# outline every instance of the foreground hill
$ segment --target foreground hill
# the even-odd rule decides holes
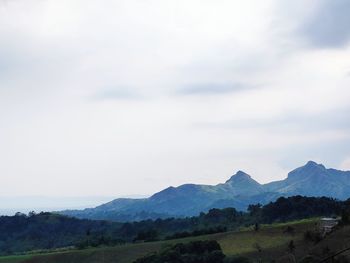
[[[220,245],[225,255],[229,257],[235,257],[239,256],[248,258],[255,263],[259,257],[265,262],[270,262],[282,257],[288,253],[288,245],[292,239],[295,246],[294,253],[298,261],[310,254],[315,258],[321,259],[325,257],[321,248],[329,247],[329,253],[333,253],[344,247],[350,247],[350,227],[344,227],[333,233],[317,244],[304,239],[305,232],[314,230],[317,219],[311,219],[292,222],[281,224],[277,224],[262,226],[258,232],[248,228],[242,230],[202,236],[173,240],[135,244],[123,245],[112,247],[70,251],[48,254],[5,257],[0,258],[0,263],[63,263],[67,262],[74,263],[130,263],[141,257],[160,250],[166,247],[179,242],[185,243],[196,240],[216,240]],[[288,226],[293,229],[293,233],[285,233]]]
[[[247,209],[248,205],[257,203],[266,204],[282,196],[286,197],[295,195],[314,196],[325,196],[344,200],[350,197],[350,171],[342,171],[334,169],[328,169],[321,164],[310,161],[307,164],[290,172],[285,180],[274,182],[268,184],[262,185],[257,182],[249,175],[240,170],[224,183],[216,185],[207,185],[185,184],[178,187],[169,187],[155,194],[148,198],[140,199],[117,199],[97,207],[80,210],[67,210],[60,213],[80,218],[97,219],[104,219],[118,221],[131,221],[147,219],[165,218],[171,216],[175,217],[192,216],[204,211],[215,208],[233,207],[244,212]]]
[[[105,239],[113,237],[112,233],[120,229],[121,224],[116,222],[98,221],[72,218],[60,215],[48,213],[33,214],[27,215],[18,213],[14,216],[0,216],[0,255],[12,254],[13,253],[41,249],[51,249],[64,247],[68,247],[76,245],[83,240],[84,240],[88,234],[91,240],[104,234]]]
[[[135,242],[147,242],[159,240],[165,240],[230,231],[253,225],[257,222],[262,223],[268,223],[283,222],[320,216],[350,215],[350,200],[340,201],[324,197],[319,198],[296,196],[286,198],[282,197],[264,206],[256,205],[251,205],[248,212],[240,212],[233,208],[212,209],[205,213],[201,213],[195,217],[179,218],[172,218],[121,223],[97,220],[99,221],[73,218],[57,214],[45,213],[36,214],[32,213],[28,215],[20,214],[13,216],[0,216],[0,255],[12,255],[18,253],[29,253],[33,251],[42,250],[46,251],[59,249],[76,248],[84,249],[90,247],[112,246],[118,244],[125,244]]]

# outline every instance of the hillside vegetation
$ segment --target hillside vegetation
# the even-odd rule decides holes
[[[54,249],[68,247],[81,249],[90,247],[109,246],[133,242],[153,241],[203,235],[235,230],[250,225],[266,223],[280,222],[318,216],[325,216],[340,215],[343,210],[350,206],[348,201],[343,202],[327,198],[316,198],[296,196],[287,198],[280,198],[275,202],[262,206],[258,204],[250,205],[247,213],[239,212],[233,208],[217,209],[212,209],[208,212],[195,217],[183,218],[174,218],[151,220],[129,223],[118,223],[103,221],[83,220],[47,213],[25,215],[21,214],[11,217],[0,217],[0,255],[8,255],[41,249]]]
[[[290,241],[293,240],[295,248],[294,253],[299,261],[310,253],[314,259],[325,258],[324,248],[329,247],[329,254],[343,247],[350,246],[350,227],[343,227],[328,236],[323,240],[316,244],[304,238],[305,232],[314,230],[318,219],[309,219],[285,223],[266,225],[262,225],[260,229],[256,232],[252,227],[236,231],[181,239],[144,243],[120,245],[113,247],[109,247],[70,251],[39,255],[33,255],[6,257],[0,258],[0,263],[87,263],[130,263],[141,257],[157,252],[177,243],[186,243],[198,240],[216,240],[220,245],[224,254],[229,258],[241,257],[245,257],[253,261],[260,259],[264,262],[271,262],[271,260],[276,259],[288,254]],[[288,227],[293,229],[293,232],[285,232]]]

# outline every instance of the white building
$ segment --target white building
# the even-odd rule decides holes
[[[338,225],[339,221],[339,219],[335,218],[321,218],[320,223],[320,228],[323,234],[325,234],[331,232],[336,225]]]

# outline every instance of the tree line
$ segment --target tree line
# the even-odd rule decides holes
[[[255,204],[249,206],[246,212],[238,211],[234,208],[213,209],[194,217],[147,220],[136,222],[120,223],[114,222],[80,219],[49,213],[31,213],[27,215],[19,213],[13,216],[0,216],[0,254],[5,255],[40,249],[50,249],[66,247],[75,247],[80,248],[115,245],[127,242],[143,242],[177,238],[222,232],[236,229],[242,226],[254,226],[258,228],[261,223],[283,222],[300,219],[321,216],[342,216],[344,222],[350,223],[350,199],[343,201],[325,197],[313,197],[294,196],[290,197],[280,197],[275,201],[265,205]]]

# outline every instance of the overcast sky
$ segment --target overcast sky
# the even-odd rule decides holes
[[[0,196],[36,195],[67,196],[117,196],[135,194],[150,194],[171,185],[175,186],[185,183],[217,184],[226,180],[237,170],[243,170],[262,183],[285,178],[290,170],[311,160],[323,163],[328,167],[350,170],[350,1],[346,0],[253,1],[163,0],[116,0],[112,1],[66,0],[0,0]]]

